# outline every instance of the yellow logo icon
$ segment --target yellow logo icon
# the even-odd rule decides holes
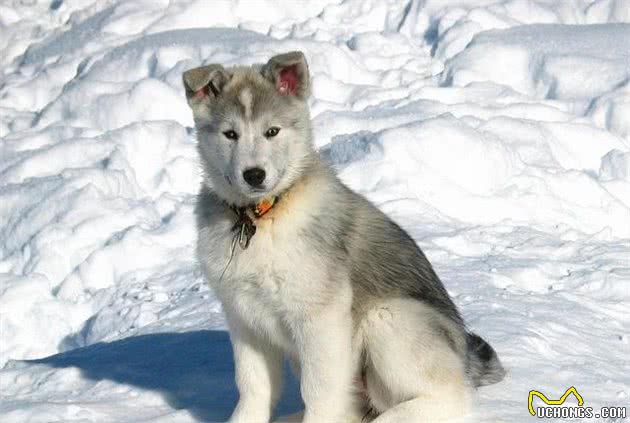
[[[560,399],[556,400],[551,400],[547,398],[544,394],[538,391],[534,390],[530,390],[528,397],[528,406],[530,414],[533,416],[536,414],[533,407],[533,399],[535,395],[542,400],[545,404],[552,405],[562,405],[570,394],[572,394],[576,397],[579,406],[583,406],[584,401],[582,397],[576,389],[576,388],[572,386],[566,390],[566,392],[562,395]]]

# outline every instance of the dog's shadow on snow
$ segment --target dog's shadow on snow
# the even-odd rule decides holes
[[[234,369],[231,345],[226,331],[207,331],[203,330],[183,333],[165,333],[137,336],[107,343],[100,343],[32,361],[58,368],[69,367],[79,368],[85,377],[96,381],[109,380],[146,389],[158,391],[164,395],[167,402],[175,409],[186,409],[198,420],[206,422],[221,422],[227,420],[237,400],[238,396],[234,381]],[[285,367],[285,383],[284,394],[276,414],[289,414],[300,410],[302,406],[298,384],[289,370]]]

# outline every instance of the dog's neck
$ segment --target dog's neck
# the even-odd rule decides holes
[[[251,239],[256,232],[256,226],[255,221],[261,218],[275,206],[279,200],[279,197],[273,197],[269,199],[264,199],[252,205],[239,207],[233,205],[229,205],[230,209],[236,214],[237,218],[232,230],[236,232],[235,237],[242,249],[246,249],[249,245]]]
[[[233,212],[239,217],[246,216],[253,220],[261,218],[273,208],[279,200],[280,197],[275,196],[268,199],[263,199],[257,203],[246,206],[228,205]]]

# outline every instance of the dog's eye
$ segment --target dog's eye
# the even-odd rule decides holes
[[[235,131],[231,130],[229,130],[222,133],[227,138],[234,141],[238,140],[238,135]]]
[[[265,136],[266,138],[270,138],[274,137],[280,132],[280,128],[276,127],[271,127],[265,132]]]

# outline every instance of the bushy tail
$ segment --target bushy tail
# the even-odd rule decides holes
[[[468,364],[468,372],[473,381],[476,386],[482,386],[496,383],[502,380],[506,373],[494,349],[481,337],[473,333],[468,333],[467,338]]]

